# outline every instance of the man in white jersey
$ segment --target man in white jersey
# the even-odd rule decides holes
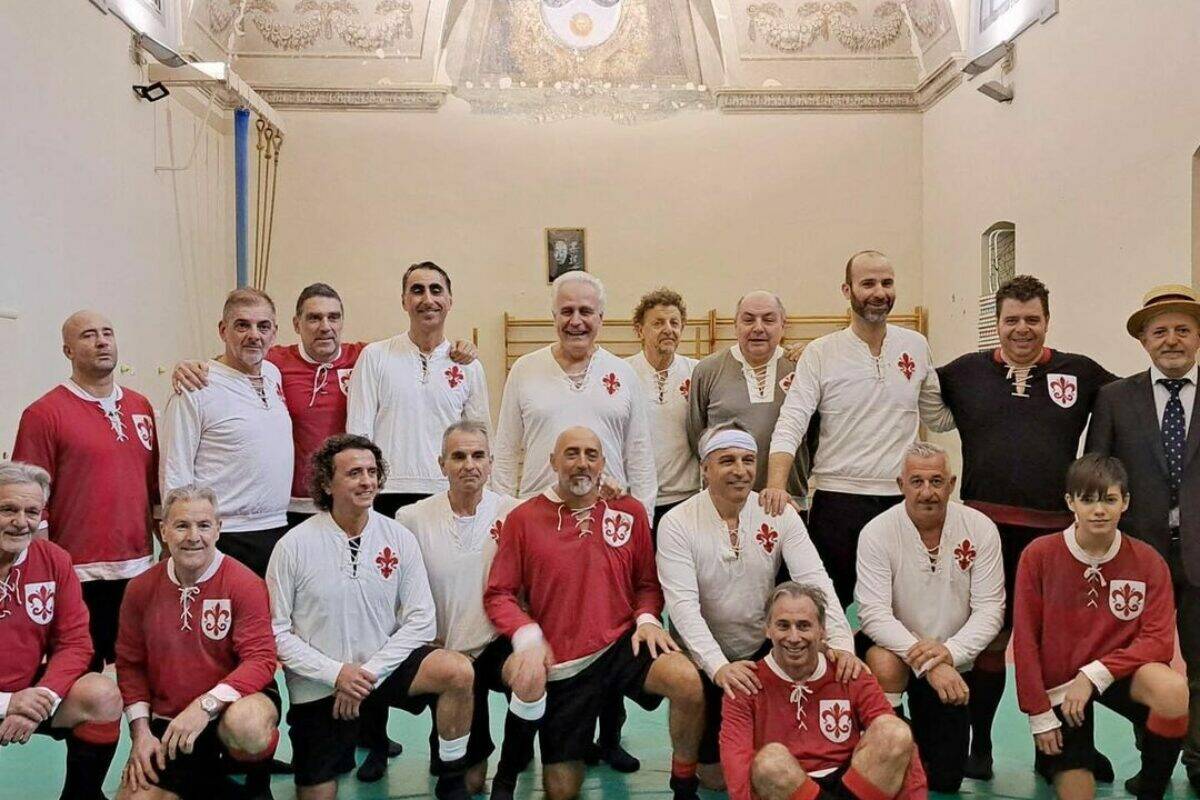
[[[601,440],[606,465],[605,486],[609,494],[627,492],[643,505],[652,520],[657,499],[657,482],[645,394],[635,370],[627,362],[596,344],[605,314],[605,289],[599,280],[586,272],[570,271],[556,279],[551,288],[552,310],[558,342],[520,357],[512,367],[505,387],[495,439],[493,485],[499,492],[529,499],[558,482],[549,460],[559,434],[577,425],[592,430]],[[622,772],[636,771],[641,764],[620,746],[620,731],[625,719],[623,701],[614,698],[601,715],[599,750],[590,761],[600,757]]]
[[[267,294],[254,288],[240,288],[228,294],[218,329],[225,346],[224,354],[209,362],[209,386],[170,397],[161,424],[160,488],[163,497],[172,489],[193,484],[209,486],[218,495],[222,526],[218,548],[263,576],[273,548],[287,530],[287,511],[290,499],[293,464],[292,424],[285,402],[279,368],[264,359],[277,335],[275,304]]]
[[[402,304],[410,318],[410,329],[389,339],[366,345],[354,369],[350,382],[346,430],[378,442],[389,464],[390,476],[376,500],[376,510],[391,518],[399,508],[447,488],[446,480],[437,467],[442,434],[449,424],[466,418],[490,425],[489,401],[483,366],[478,360],[463,365],[451,360],[451,343],[445,337],[445,322],[453,303],[451,281],[445,270],[428,260],[410,266],[402,278]]]
[[[708,429],[699,442],[706,490],[677,506],[663,518],[657,553],[658,571],[671,624],[700,671],[705,691],[706,721],[700,747],[698,775],[703,786],[713,790],[724,790],[718,745],[723,695],[754,694],[760,688],[753,665],[771,649],[764,635],[766,601],[772,590],[780,565],[785,561],[793,579],[831,594],[833,586],[799,516],[790,505],[779,518],[767,516],[753,491],[758,446],[753,436],[737,422],[730,422]],[[833,604],[828,608],[826,652],[841,679],[850,680],[860,673],[863,664],[855,657],[851,629],[840,606]]]
[[[680,294],[666,288],[659,288],[642,296],[634,310],[632,318],[635,332],[642,344],[642,350],[626,359],[638,375],[647,398],[658,488],[652,521],[655,538],[660,521],[665,513],[697,492],[700,486],[699,464],[688,442],[686,425],[692,372],[698,360],[681,355],[677,351],[687,318],[686,306]]]
[[[916,331],[888,324],[887,318],[895,302],[895,276],[891,262],[880,252],[868,250],[853,255],[847,263],[842,291],[852,307],[850,327],[817,339],[804,348],[771,440],[767,485],[758,498],[769,513],[779,514],[790,499],[785,487],[796,449],[806,435],[813,414],[820,413],[819,444],[811,476],[817,487],[810,506],[808,526],[844,607],[852,601],[855,581],[854,566],[859,532],[868,521],[900,500],[895,481],[907,446],[916,440],[920,422],[939,432],[954,428],[953,418],[942,399],[927,340]]]
[[[427,571],[437,616],[437,644],[472,658],[475,676],[474,711],[468,748],[466,783],[472,795],[482,793],[487,771],[487,760],[494,748],[489,729],[488,691],[512,694],[498,770],[492,782],[491,800],[511,800],[518,776],[532,760],[534,738],[545,708],[545,673],[529,681],[514,681],[511,642],[498,634],[483,608],[483,591],[507,514],[522,501],[486,489],[493,468],[486,427],[470,420],[453,423],[445,432],[439,464],[449,483],[449,490],[400,509],[396,518],[417,537]],[[431,744],[432,771],[438,775],[442,766]]]
[[[905,500],[872,519],[863,529],[858,545],[856,598],[867,662],[894,708],[907,686],[909,717],[932,792],[957,793],[962,782],[970,738],[969,691],[964,675],[1002,626],[1005,600],[1003,564],[998,529],[983,513],[950,500],[956,483],[946,452],[936,445],[919,441],[908,447],[897,483]]]
[[[313,457],[312,498],[322,512],[293,529],[278,543],[267,573],[276,645],[288,685],[290,705],[288,717],[299,800],[330,800],[337,795],[337,778],[358,742],[360,717],[372,706],[398,707],[417,715],[431,705],[435,708],[438,754],[444,766],[433,793],[440,800],[469,798],[463,777],[472,715],[473,671],[469,659],[459,653],[429,646],[436,633],[434,606],[420,550],[410,531],[371,509],[380,484],[386,480],[386,464],[377,445],[359,435],[331,436]]]

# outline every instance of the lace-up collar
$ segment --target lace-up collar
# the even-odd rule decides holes
[[[585,508],[577,509],[569,509],[557,492],[556,487],[552,486],[543,491],[543,496],[555,504],[557,521],[556,530],[562,533],[564,520],[563,515],[564,509],[573,518],[579,531],[578,535],[580,538],[592,534],[593,511],[599,506],[606,510],[609,504],[602,498],[598,498],[597,502]]]
[[[6,578],[0,581],[0,620],[12,614],[12,610],[9,606],[10,602],[20,603],[20,589],[21,567],[27,558],[29,548],[25,548],[15,559]]]
[[[96,397],[90,394],[71,379],[69,379],[61,384],[74,395],[87,402],[97,405],[108,421],[118,441],[126,441],[128,437],[123,419],[121,415],[119,403],[123,397],[123,390],[118,384],[114,383],[112,392],[106,397]]]
[[[1085,565],[1083,576],[1089,586],[1087,606],[1098,607],[1099,590],[1107,585],[1107,581],[1101,570],[1102,565],[1112,560],[1119,553],[1122,543],[1122,533],[1118,530],[1115,535],[1114,539],[1108,550],[1101,557],[1096,557],[1089,554],[1078,544],[1075,534],[1075,526],[1071,525],[1063,533],[1064,541],[1069,551],[1074,558]]]
[[[795,681],[778,663],[774,658],[772,653],[768,653],[764,660],[769,669],[779,678],[792,686],[789,701],[795,704],[797,724],[799,728],[807,730],[807,702],[813,692],[812,685],[824,677],[827,670],[827,662],[823,653],[817,653],[817,664],[812,673],[808,678],[802,681]]]
[[[734,344],[729,351],[731,356],[741,365],[746,384],[749,397],[752,403],[774,402],[778,360],[785,355],[782,347],[777,346],[774,352],[764,364],[758,367],[751,366],[740,349],[740,345]]]
[[[225,556],[217,550],[213,560],[205,571],[197,580],[195,585],[182,587],[176,574],[173,557],[168,559],[166,570],[169,580],[179,588],[180,600],[181,611],[180,615],[181,625],[180,630],[191,630],[192,604],[201,591],[201,584],[210,579],[219,568]]]

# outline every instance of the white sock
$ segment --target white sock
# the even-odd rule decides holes
[[[903,696],[903,692],[885,692],[885,697],[890,706],[895,708],[901,705]]]
[[[438,753],[440,760],[444,763],[453,762],[466,756],[470,735],[468,734],[457,739],[449,740],[438,736]]]
[[[514,694],[510,697],[509,710],[516,716],[521,719],[528,721],[536,721],[541,719],[545,713],[547,697],[545,693],[537,700],[530,702],[523,701]]]

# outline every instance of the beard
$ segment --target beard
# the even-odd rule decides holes
[[[894,298],[888,298],[886,307],[871,306],[861,301],[853,291],[851,291],[850,302],[852,310],[860,317],[868,322],[877,323],[885,321],[894,305]]]
[[[588,475],[578,475],[570,478],[567,484],[569,490],[574,496],[579,497],[585,496],[591,492],[595,486],[595,479]]]

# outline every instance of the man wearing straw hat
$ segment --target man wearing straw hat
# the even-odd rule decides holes
[[[1129,471],[1131,505],[1122,518],[1121,530],[1148,542],[1168,560],[1174,585],[1180,648],[1187,664],[1191,716],[1182,759],[1193,787],[1200,788],[1200,459],[1195,458],[1200,445],[1200,428],[1191,425],[1197,398],[1197,352],[1200,348],[1200,306],[1195,289],[1182,285],[1160,285],[1145,294],[1141,308],[1131,315],[1125,329],[1140,342],[1151,360],[1149,369],[1103,387],[1098,394],[1085,450],[1119,458]]]

